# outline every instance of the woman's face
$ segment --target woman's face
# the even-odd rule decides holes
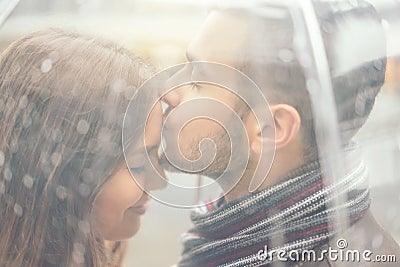
[[[147,155],[143,155],[143,152],[132,155],[132,159],[128,159],[132,174],[135,178],[133,179],[125,163],[119,169],[105,184],[95,199],[92,216],[95,230],[103,239],[115,241],[130,238],[139,230],[141,217],[146,211],[148,206],[149,198],[142,188],[148,191],[164,188],[166,184],[165,180],[157,179],[153,179],[158,173],[165,177],[163,172],[158,162],[158,157],[157,153],[160,142],[160,136],[162,120],[162,110],[159,102],[154,108],[150,115],[146,126],[145,141],[145,145],[152,164],[146,164],[147,160]]]

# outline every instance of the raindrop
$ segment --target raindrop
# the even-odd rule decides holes
[[[74,251],[79,252],[81,252],[83,255],[85,252],[85,246],[80,243],[74,243]]]
[[[19,108],[21,109],[25,109],[27,106],[29,102],[27,96],[25,95],[23,95],[20,100],[19,103]]]
[[[52,66],[52,61],[51,59],[47,59],[43,61],[41,65],[41,68],[40,68],[43,73],[47,73],[51,70]]]
[[[382,19],[381,22],[382,27],[387,31],[388,29],[389,31],[390,25],[390,24],[386,19]]]
[[[309,68],[311,65],[312,61],[310,55],[307,53],[303,53],[299,55],[299,61],[301,65],[305,68]]]
[[[98,142],[101,143],[106,143],[110,142],[111,138],[111,134],[109,129],[105,127],[104,127],[99,130],[98,138]]]
[[[278,54],[279,59],[282,61],[286,63],[288,63],[292,61],[294,57],[293,52],[288,49],[281,49]]]
[[[0,112],[2,112],[4,110],[5,104],[3,99],[1,97],[0,100]]]
[[[131,86],[127,86],[125,89],[124,96],[126,99],[127,100],[131,100],[131,99],[133,96],[135,92],[136,88],[137,87]]]
[[[397,208],[393,206],[392,206],[387,210],[386,214],[386,218],[388,221],[392,221],[396,216],[397,212]]]
[[[40,70],[36,68],[32,68],[31,72],[30,73],[32,81],[33,82],[37,82],[39,81],[41,76],[41,72]]]
[[[89,196],[91,192],[90,193],[90,188],[87,184],[83,183],[82,182],[79,186],[79,191],[80,195],[84,197],[88,197]]]
[[[56,152],[52,154],[50,158],[51,162],[53,166],[57,166],[61,163],[62,157],[63,156],[59,153]]]
[[[326,21],[324,21],[321,26],[322,26],[322,30],[326,33],[331,34],[333,29],[332,24],[330,22]]]
[[[310,78],[312,79],[308,79],[307,82],[307,87],[310,92],[315,93],[318,89],[318,82],[314,79]]]
[[[5,186],[4,182],[0,182],[0,194],[4,194],[5,192]]]
[[[147,80],[152,74],[149,68],[147,67],[149,66],[144,65],[144,66],[140,68],[139,73],[140,79],[143,80]]]
[[[57,129],[54,129],[52,132],[52,138],[55,143],[60,143],[62,140],[63,136],[61,130]]]
[[[40,96],[39,96],[42,101],[45,101],[50,98],[51,95],[51,91],[48,89],[45,89],[41,90]]]
[[[31,119],[30,115],[25,114],[23,117],[22,123],[24,127],[25,128],[29,128],[32,124],[32,117]]]
[[[10,113],[14,112],[16,104],[15,100],[11,97],[10,96],[7,100],[6,104],[5,105],[5,110],[9,112]]]
[[[41,168],[42,172],[46,175],[49,175],[51,173],[52,169],[52,168],[48,162],[46,161],[42,161],[41,164]]]
[[[9,195],[10,194],[5,194],[4,197],[4,201],[7,205],[11,206],[14,202],[14,200],[13,196]]]
[[[19,204],[15,203],[14,208],[14,212],[17,216],[21,217],[23,214],[23,210],[21,206]]]
[[[95,177],[95,176],[92,170],[88,168],[87,168],[83,170],[82,175],[82,179],[85,183],[90,184],[91,184],[96,180]]]
[[[23,178],[23,184],[24,184],[26,188],[31,189],[33,185],[33,181],[34,182],[32,177],[30,175],[26,174]]]
[[[90,152],[94,152],[96,149],[98,145],[98,140],[95,138],[91,138],[88,143],[87,147]]]
[[[5,160],[5,156],[3,152],[1,150],[0,153],[0,167],[4,165]]]
[[[383,236],[380,234],[376,235],[373,239],[372,243],[372,247],[375,249],[379,248],[381,246],[383,242]]]
[[[61,186],[58,186],[56,189],[56,195],[58,199],[63,200],[67,197],[67,193],[65,187]]]
[[[52,63],[54,63],[58,61],[60,57],[60,55],[58,51],[52,51],[49,55],[49,59],[50,59]]]
[[[127,86],[125,80],[121,79],[117,79],[115,80],[114,80],[111,86],[112,91],[114,91],[116,93],[120,93],[124,91]]]
[[[350,0],[349,3],[354,7],[358,7],[359,5],[358,0]]]
[[[77,127],[77,131],[81,134],[86,134],[88,132],[89,128],[89,123],[85,120],[80,120],[78,123]]]
[[[18,149],[18,141],[15,139],[13,139],[10,144],[10,150],[13,152],[11,153],[16,153]]]
[[[82,265],[84,262],[84,258],[82,254],[83,253],[78,252],[74,252],[73,254],[73,258],[74,262],[78,265]]]
[[[79,229],[85,234],[91,233],[90,232],[90,224],[86,221],[79,221],[78,224]]]
[[[4,174],[3,172],[4,176],[4,179],[7,181],[11,181],[12,177],[12,173],[10,169],[8,167],[4,169]]]
[[[376,70],[381,71],[383,68],[383,64],[382,60],[374,60],[373,63]]]

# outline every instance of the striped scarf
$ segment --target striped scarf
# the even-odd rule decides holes
[[[363,216],[370,204],[369,191],[366,185],[367,177],[367,170],[365,165],[361,163],[351,170],[336,184],[325,185],[318,162],[313,162],[302,167],[291,173],[279,183],[264,190],[252,194],[246,197],[227,203],[222,199],[215,203],[210,203],[195,211],[192,215],[192,221],[195,226],[189,232],[182,235],[184,250],[178,267],[251,266],[263,266],[276,260],[272,257],[266,260],[259,258],[259,251],[267,246],[269,251],[277,250],[294,251],[300,252],[306,249],[311,249],[328,242],[330,238],[336,234],[338,228],[353,224]],[[345,219],[338,222],[334,219],[337,212],[344,214]],[[334,200],[337,196],[345,200],[339,206],[335,206]]]

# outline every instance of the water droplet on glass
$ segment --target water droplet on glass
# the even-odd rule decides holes
[[[16,153],[18,149],[18,141],[16,139],[12,139],[14,140],[11,140],[10,147],[10,151],[11,149],[12,153]]]
[[[63,134],[62,134],[61,130],[57,129],[54,129],[52,132],[52,138],[55,143],[59,143],[61,142],[63,138]]]
[[[79,229],[85,234],[91,233],[90,232],[90,224],[86,221],[79,221],[78,224]]]
[[[30,175],[26,174],[23,178],[23,183],[26,188],[31,189],[32,187],[34,182],[32,177]]]
[[[62,157],[63,156],[59,153],[56,152],[52,154],[50,158],[51,162],[53,166],[57,166],[61,163]]]
[[[88,168],[85,168],[82,173],[82,179],[85,183],[90,184],[91,184],[96,181],[95,176],[92,170]]]
[[[51,59],[47,59],[43,61],[41,65],[41,68],[40,68],[43,73],[47,73],[51,70],[52,66],[53,63],[52,63]]]
[[[372,247],[375,249],[379,248],[382,245],[383,241],[383,236],[381,234],[377,234],[379,235],[374,236],[372,243]]]
[[[5,102],[1,97],[0,99],[0,113],[4,110],[5,106]]]
[[[6,105],[5,103],[5,108],[6,112],[13,113],[15,109],[16,104],[15,100],[11,97],[10,96],[7,100]]]
[[[383,61],[381,60],[374,60],[373,63],[376,70],[381,71],[383,68]]]
[[[324,32],[329,34],[333,32],[332,31],[333,28],[331,23],[327,21],[321,23],[323,24],[321,25],[322,29]]]
[[[42,72],[37,68],[32,68],[30,72],[30,77],[31,75],[32,82],[38,82],[40,79]]]
[[[288,63],[292,61],[294,57],[293,52],[288,49],[281,49],[278,54],[279,59],[282,61],[286,63]]]
[[[79,243],[74,243],[74,251],[81,252],[83,255],[85,252],[85,246],[83,244]]]
[[[5,160],[5,156],[3,152],[1,150],[0,153],[0,167],[4,165]]]
[[[390,24],[386,19],[382,19],[381,22],[382,27],[387,31],[388,29],[389,31],[390,25]]]
[[[80,265],[84,263],[85,261],[85,259],[83,253],[79,251],[75,251],[75,249],[73,253],[72,252],[72,257],[75,263],[79,264]]]
[[[21,217],[23,214],[23,210],[21,206],[19,204],[15,203],[14,208],[14,212],[17,216]]]
[[[58,61],[60,57],[60,55],[58,51],[52,51],[49,55],[49,59],[50,59],[52,63],[54,63]]]
[[[386,217],[387,221],[391,221],[396,217],[397,213],[397,208],[393,206],[389,207],[386,213]]]
[[[4,179],[7,181],[11,181],[12,179],[12,173],[10,169],[11,168],[6,167],[4,170],[3,176],[4,174]]]
[[[25,95],[23,95],[19,101],[19,108],[21,109],[25,109],[27,106],[29,102],[27,96]]]
[[[87,184],[83,183],[82,182],[79,186],[79,191],[80,195],[84,197],[88,197],[90,194],[90,188]]]
[[[311,92],[316,92],[318,89],[318,82],[314,79],[308,79],[306,83],[307,85],[308,90]]]
[[[25,114],[23,117],[22,123],[24,127],[25,128],[29,128],[32,124],[32,117],[31,119],[30,115]]]
[[[77,129],[78,133],[82,134],[86,134],[88,132],[89,128],[89,123],[85,120],[81,120],[78,122]]]
[[[126,100],[131,100],[131,99],[133,96],[135,92],[136,88],[137,87],[131,86],[127,86],[124,93],[124,96]]]
[[[359,5],[358,0],[350,0],[349,3],[354,7],[358,7]]]
[[[63,200],[67,197],[67,193],[65,187],[61,186],[58,186],[56,189],[56,195],[58,199]]]
[[[0,194],[4,194],[5,192],[5,186],[4,182],[0,182]]]
[[[112,91],[116,93],[120,93],[124,91],[127,86],[126,81],[123,79],[118,79],[114,80],[111,86]]]

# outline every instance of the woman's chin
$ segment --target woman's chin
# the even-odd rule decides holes
[[[133,220],[128,221],[130,222],[125,222],[125,221],[121,224],[113,228],[115,229],[107,233],[102,235],[103,239],[110,241],[121,241],[129,239],[135,235],[136,235],[140,228],[141,224],[141,220],[140,216],[136,216],[138,217]]]

